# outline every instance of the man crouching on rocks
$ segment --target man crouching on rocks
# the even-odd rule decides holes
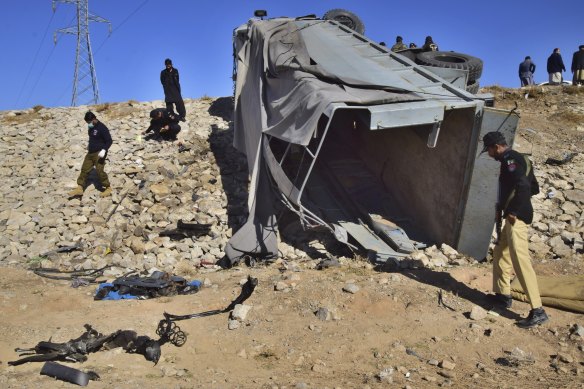
[[[168,140],[170,141],[177,140],[177,136],[181,129],[180,125],[178,124],[179,118],[174,115],[168,110],[163,108],[155,109],[150,112],[150,116],[151,120],[150,125],[142,134],[157,140]],[[148,134],[152,131],[152,135]]]
[[[95,167],[101,184],[104,189],[100,196],[106,197],[111,195],[111,186],[107,175],[104,170],[107,153],[113,142],[108,128],[96,118],[95,114],[89,111],[85,115],[84,119],[88,127],[89,142],[88,143],[88,151],[85,157],[82,165],[80,174],[77,180],[77,188],[68,193],[70,197],[79,197],[83,195],[87,178],[93,167]]]

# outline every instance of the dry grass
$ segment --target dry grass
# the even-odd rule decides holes
[[[102,103],[104,104],[100,104],[93,106],[93,111],[99,113],[105,112],[106,111],[110,108],[111,104],[109,103]]]
[[[584,92],[584,87],[572,86],[565,86],[563,92],[570,95],[574,95],[583,94]]]
[[[562,110],[564,111],[557,112],[550,116],[550,121],[557,122],[562,122],[571,124],[576,125],[580,124],[584,122],[584,114],[579,113],[567,110]]]
[[[16,113],[16,116],[3,116],[1,121],[7,124],[24,124],[36,119],[42,119],[39,113],[33,109],[34,110],[28,111],[21,111]],[[41,106],[35,106],[40,107],[39,110],[43,108]]]

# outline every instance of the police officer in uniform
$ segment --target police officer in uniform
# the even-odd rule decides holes
[[[108,177],[104,170],[107,153],[113,142],[108,128],[103,123],[98,120],[93,112],[89,111],[85,114],[84,121],[87,123],[89,140],[88,145],[88,151],[85,157],[82,165],[80,174],[77,180],[77,188],[69,192],[69,197],[79,197],[83,195],[86,181],[91,170],[95,167],[99,179],[104,189],[100,196],[105,197],[110,196],[112,192]]]
[[[512,300],[510,287],[511,275],[514,270],[529,300],[531,310],[527,318],[518,321],[517,325],[524,328],[530,328],[548,321],[548,317],[542,306],[536,275],[531,264],[528,248],[528,225],[533,221],[533,209],[530,197],[540,192],[530,161],[520,153],[508,147],[505,137],[499,132],[489,132],[483,138],[483,152],[487,151],[490,156],[501,163],[499,181],[499,196],[497,206],[497,218],[503,217],[505,222],[493,254],[493,288],[496,294],[487,296],[497,305],[506,308],[511,308]]]

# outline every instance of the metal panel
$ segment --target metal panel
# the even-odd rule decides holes
[[[370,129],[373,130],[427,124],[431,124],[442,121],[444,116],[444,107],[441,103],[430,100],[428,101],[388,104],[372,106],[367,106],[371,114]]]
[[[436,67],[430,66],[421,66],[425,69],[429,71],[434,73],[443,79],[451,83],[458,88],[465,90],[465,87],[467,83],[468,74],[467,70],[447,68]]]
[[[512,112],[486,107],[484,111],[477,147],[475,151],[476,155],[468,196],[463,217],[461,232],[457,246],[459,251],[478,259],[482,259],[486,257],[495,222],[495,206],[497,198],[499,168],[500,164],[485,153],[479,154],[482,149],[482,138],[487,132],[494,131],[502,132],[510,145],[512,145],[518,121],[518,116]]]

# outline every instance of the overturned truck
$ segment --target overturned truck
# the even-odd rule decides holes
[[[341,242],[366,251],[373,262],[399,261],[424,245],[446,243],[462,253],[481,259],[485,257],[493,230],[497,186],[498,164],[480,153],[482,134],[500,130],[512,144],[518,118],[514,112],[491,108],[489,96],[474,95],[465,90],[469,78],[466,70],[420,66],[407,56],[392,52],[337,21],[308,16],[296,18],[253,19],[234,30],[235,121],[234,146],[246,154],[251,180],[248,199],[249,219],[231,238],[225,250],[232,264],[247,255],[255,257],[277,255],[278,238],[276,210],[281,203],[297,214],[304,228],[325,227]]]

